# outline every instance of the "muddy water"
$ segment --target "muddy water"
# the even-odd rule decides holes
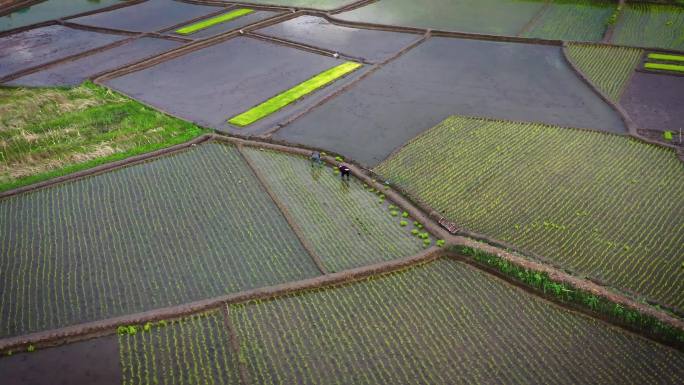
[[[445,30],[492,34],[509,35],[516,35],[532,17],[543,7],[544,1],[540,0],[434,0],[427,2],[412,0],[381,0],[367,6],[334,16],[344,20]]]
[[[66,17],[84,12],[106,7],[120,2],[120,0],[49,0],[15,11],[8,15],[0,17],[0,31],[3,31],[45,21]]]

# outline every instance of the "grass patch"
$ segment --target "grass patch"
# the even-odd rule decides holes
[[[189,35],[204,29],[214,26],[214,25],[234,20],[243,16],[245,16],[254,12],[254,10],[246,8],[241,8],[222,15],[216,16],[181,28],[176,30],[175,33],[183,35]]]
[[[665,64],[659,63],[647,63],[643,66],[647,69],[658,70],[671,71],[680,72],[684,73],[684,65]]]
[[[260,104],[253,108],[230,119],[228,123],[241,127],[249,125],[279,110],[300,98],[328,84],[345,75],[354,71],[363,65],[359,63],[349,61],[335,67],[331,68],[300,84]]]
[[[662,54],[655,53],[652,53],[648,54],[648,59],[654,60],[669,61],[684,62],[684,56],[680,55]]]
[[[0,88],[0,191],[8,190],[154,150],[185,142],[202,134],[206,131],[194,125],[161,113],[105,88],[86,81],[82,86],[71,88],[46,88],[42,89]]]

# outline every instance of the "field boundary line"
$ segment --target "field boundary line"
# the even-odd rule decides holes
[[[145,162],[149,160],[181,151],[195,145],[211,140],[214,136],[211,134],[204,134],[187,142],[168,147],[116,161],[107,163],[94,167],[43,181],[13,189],[0,192],[0,199],[41,189],[51,187],[56,185],[73,181],[118,169],[134,165]]]
[[[544,4],[536,14],[532,16],[532,17],[521,29],[516,35],[517,37],[521,37],[531,29],[541,18],[545,14],[549,8],[551,4],[551,0],[545,0]]]
[[[617,16],[616,20],[612,23],[608,24],[604,32],[604,34],[601,40],[601,43],[608,44],[612,41],[613,37],[616,27],[621,20],[626,1],[624,0],[619,0],[618,2],[617,9],[613,12],[617,12]]]
[[[235,146],[242,159],[255,176],[259,183],[279,210],[295,234],[306,251],[309,255],[320,272],[325,275],[329,273],[325,267],[320,256],[316,253],[315,249],[305,236],[304,232],[291,214],[289,210],[285,205],[272,190],[265,177],[248,156],[246,156],[242,150],[242,144],[238,143]]]
[[[152,67],[159,64],[214,45],[219,44],[242,35],[240,31],[247,32],[256,29],[261,28],[297,17],[300,13],[289,13],[275,16],[249,25],[239,30],[233,30],[221,33],[205,39],[195,40],[192,42],[172,50],[167,51],[154,57],[141,60],[122,66],[107,72],[93,79],[96,84],[101,84],[108,80],[119,77],[148,68]]]
[[[242,385],[250,385],[251,383],[248,370],[244,362],[240,358],[240,352],[241,348],[240,341],[240,337],[230,318],[230,311],[227,304],[220,307],[223,318],[225,327],[229,335],[229,342],[231,350],[234,355],[234,359],[237,365],[240,383]]]
[[[280,38],[257,32],[246,32],[245,36],[260,40],[269,42],[287,47],[288,47],[325,56],[336,57],[333,55],[338,54],[340,58],[341,58],[365,64],[374,64],[376,63],[358,57],[341,52],[338,52],[324,48],[319,47],[312,45],[296,42],[286,39]]]
[[[579,78],[583,81],[606,103],[615,111],[616,111],[626,126],[628,136],[641,141],[645,143],[677,150],[679,146],[669,143],[659,141],[648,138],[638,133],[638,128],[628,113],[619,103],[612,100],[588,78],[586,74],[574,63],[567,53],[568,43],[564,42],[561,50],[563,58]],[[622,93],[632,79],[637,69],[634,69],[621,92]]]
[[[387,64],[397,59],[407,52],[426,41],[432,36],[429,31],[422,36],[401,49],[391,56],[379,63],[372,65],[372,67],[353,80],[332,92],[324,96],[315,103],[298,113],[292,116],[285,121],[277,124],[272,128],[257,136],[259,138],[268,139],[279,130],[311,112],[315,109],[349,90],[368,77],[379,70]]]
[[[248,290],[184,304],[151,310],[133,314],[68,326],[61,328],[0,339],[0,352],[32,344],[37,347],[49,347],[91,338],[115,334],[118,326],[128,325],[163,320],[174,319],[219,308],[231,304],[247,302],[251,300],[273,298],[305,290],[352,283],[373,276],[387,274],[412,266],[429,262],[442,257],[446,253],[444,249],[433,246],[417,254],[411,256],[319,276],[302,280]]]
[[[128,0],[123,2],[114,4],[104,8],[96,9],[58,18],[30,24],[3,31],[0,32],[0,37],[40,27],[57,23],[57,21],[63,21],[86,16],[98,13],[110,11],[139,4],[148,0]],[[33,3],[31,4],[22,5],[22,7],[33,5],[42,1],[43,0],[28,1],[27,3]],[[0,16],[6,16],[2,13],[5,11],[0,11]]]

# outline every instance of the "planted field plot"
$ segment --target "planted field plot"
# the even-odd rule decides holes
[[[684,76],[672,76],[664,74],[637,72],[633,76],[622,97],[620,102],[638,127],[660,131],[672,131],[678,134],[680,129],[684,130]]]
[[[234,384],[239,383],[237,364],[238,357],[232,354],[229,342],[230,336],[220,311],[188,317],[181,320],[134,326],[133,334],[129,334],[128,329],[123,329],[119,336],[120,356],[123,380],[121,384],[125,385],[142,384]]]
[[[262,384],[303,383],[352,383],[356,384],[399,383],[555,383],[562,384],[593,383],[676,384],[684,380],[681,368],[684,358],[682,353],[609,326],[594,319],[568,312],[459,262],[441,259],[428,265],[349,285],[301,293],[268,301],[230,306],[230,316],[240,339],[241,353],[252,382]]]
[[[74,23],[91,26],[138,32],[153,32],[174,26],[183,22],[223,10],[221,7],[190,4],[178,1],[160,0],[147,0],[147,1],[110,11],[98,13],[69,20]]]
[[[416,254],[424,248],[422,240],[411,235],[412,219],[391,215],[386,205],[379,202],[378,197],[363,187],[359,181],[341,182],[339,176],[333,174],[331,169],[311,166],[310,162],[306,159],[276,152],[249,148],[243,150],[267,179],[269,186],[285,205],[302,229],[306,238],[311,242],[327,270],[333,272]],[[407,225],[401,226],[401,221],[405,221]]]
[[[204,126],[228,130],[228,119],[244,112],[285,90],[290,89],[322,72],[343,63],[336,59],[246,37],[241,37],[220,43],[127,75],[107,81],[107,85],[154,106]],[[276,120],[264,119],[249,128],[255,130],[275,124]],[[241,133],[255,132],[242,129]],[[283,118],[280,113],[274,119]],[[297,103],[300,107],[306,103]]]
[[[681,252],[684,240],[684,202],[677,198],[684,189],[683,167],[670,150],[637,142],[624,137],[535,124],[487,120],[454,116],[416,139],[378,167],[376,171],[415,194],[434,208],[467,229],[489,235],[545,257],[563,266],[606,281],[610,285],[629,290],[680,309],[684,308],[684,256]]]
[[[52,25],[21,32],[2,37],[0,37],[0,78],[30,68],[36,67],[43,64],[77,54],[124,39],[126,36],[93,32],[70,28],[59,25]]]
[[[220,144],[209,144],[153,161],[0,201],[0,300],[0,336],[9,336],[85,322],[208,298],[223,294],[311,277],[319,274],[317,269],[277,208],[233,147]]]
[[[135,155],[186,142],[202,134],[203,130],[194,125],[168,116],[144,106],[137,102],[90,83],[68,89],[40,89],[0,88],[0,192]]]
[[[55,86],[74,86],[97,74],[108,71],[127,64],[179,47],[182,43],[170,40],[144,37],[122,45],[78,59],[54,66],[16,79],[7,83],[7,85],[14,86],[46,87]]]
[[[0,359],[0,377],[4,385],[13,385],[28,384],[35,385],[80,384],[119,385],[123,382],[119,365],[119,350],[116,336],[110,336],[73,343],[52,348],[38,349],[32,352],[13,351],[10,355],[4,354]]]
[[[395,54],[419,38],[419,35],[397,33],[385,31],[351,28],[333,24],[323,18],[311,16],[303,16],[256,31],[263,34],[334,51],[348,56],[360,58],[375,62],[379,62]]]
[[[658,48],[684,50],[684,8],[680,6],[642,3],[628,3],[622,12],[615,29],[612,42],[618,44]]]
[[[633,48],[586,44],[569,44],[566,49],[566,53],[568,57],[587,77],[595,85],[607,96],[612,100],[618,102],[628,80],[639,63],[644,50]]]
[[[65,17],[102,8],[120,3],[120,0],[100,0],[96,1],[88,0],[47,0],[22,8],[0,18],[0,32],[32,24]]]
[[[512,0],[433,0],[428,3],[414,0],[381,0],[333,17],[348,21],[404,26],[452,31],[504,35],[516,35],[536,13],[540,11],[544,5],[544,1]]]
[[[274,137],[287,141],[333,150],[369,166],[375,166],[397,148],[454,113],[573,126],[587,127],[614,132],[624,132],[625,128],[619,116],[575,74],[563,57],[559,47],[451,38],[431,38],[371,75],[350,89],[278,131]]]
[[[539,17],[521,36],[569,41],[601,41],[605,32],[608,19],[617,7],[617,2],[596,0],[552,0]]]
[[[188,37],[195,39],[199,39],[213,36],[217,34],[238,29],[267,19],[283,13],[267,11],[258,11],[247,8],[231,9],[224,14],[213,17],[185,26],[174,31],[176,35]]]

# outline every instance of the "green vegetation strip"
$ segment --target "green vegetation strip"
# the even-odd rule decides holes
[[[523,250],[543,256],[564,267],[601,280],[608,285],[628,290],[679,309],[684,309],[684,255],[681,251],[684,240],[684,201],[668,197],[680,196],[684,188],[684,169],[672,150],[646,144],[621,136],[545,125],[454,116],[410,142],[400,151],[377,167],[376,171],[464,228],[510,243]]]
[[[241,127],[249,125],[279,110],[300,98],[328,84],[345,75],[354,71],[363,65],[359,63],[349,61],[335,67],[331,68],[300,84],[266,101],[251,109],[232,118],[228,122],[231,124]]]
[[[103,87],[87,82],[80,86],[72,88],[47,88],[33,89],[0,87],[0,192],[90,168],[103,164],[186,142],[207,132],[193,124],[171,117]]]
[[[649,54],[648,55],[648,59],[655,60],[667,61],[671,61],[684,62],[684,56],[680,55],[662,54],[655,53],[651,53]]]
[[[647,63],[643,66],[647,69],[660,70],[671,71],[680,72],[684,72],[684,65],[663,64],[661,63]]]
[[[525,284],[555,298],[561,302],[570,303],[584,307],[598,314],[604,315],[623,324],[626,324],[659,339],[677,346],[684,346],[684,330],[669,325],[652,316],[633,309],[627,309],[623,306],[607,298],[575,287],[564,283],[555,281],[546,273],[528,269],[518,266],[497,255],[488,253],[471,247],[463,246],[457,246],[452,249],[459,254],[471,257],[476,261],[495,269],[507,276]]]
[[[254,12],[254,10],[245,8],[241,8],[227,13],[222,15],[217,16],[192,24],[181,28],[176,30],[175,33],[183,35],[188,35],[213,26],[222,23],[227,22],[252,13]]]

